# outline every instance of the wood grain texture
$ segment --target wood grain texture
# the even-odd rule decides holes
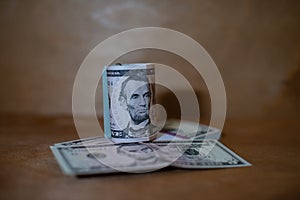
[[[221,141],[241,156],[253,164],[253,167],[210,170],[197,170],[165,169],[150,173],[142,174],[122,174],[95,176],[79,178],[64,176],[48,146],[54,143],[78,138],[71,117],[10,116],[2,115],[0,119],[1,138],[0,143],[1,154],[0,161],[0,199],[99,199],[171,199],[175,200],[180,199],[264,199],[299,199],[300,175],[299,147],[300,137],[297,133],[300,128],[300,121],[295,119],[285,120],[260,120],[254,119],[232,120],[227,121]]]

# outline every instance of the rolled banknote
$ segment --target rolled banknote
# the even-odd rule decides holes
[[[104,120],[105,136],[111,139],[113,142],[120,143],[148,141],[154,138],[156,133],[155,118],[155,114],[151,108],[154,103],[154,84],[155,75],[154,64],[148,63],[139,63],[135,64],[131,64],[107,66],[103,75]]]

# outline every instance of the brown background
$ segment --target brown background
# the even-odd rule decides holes
[[[300,3],[296,1],[193,1],[168,0],[164,1],[153,0],[145,1],[134,0],[100,1],[42,0],[30,1],[5,0],[0,2],[0,81],[0,112],[7,113],[54,115],[71,115],[72,88],[76,73],[86,55],[100,42],[112,35],[131,28],[147,26],[155,26],[173,29],[188,35],[203,45],[217,65],[223,78],[226,89],[228,101],[228,107],[227,118],[234,118],[252,117],[270,118],[300,117],[300,111],[299,100],[300,76]],[[119,60],[126,62],[154,61],[168,64],[179,69],[184,70],[196,91],[200,94],[200,103],[205,113],[209,112],[209,97],[203,83],[194,77],[191,67],[176,56],[162,52],[150,51],[132,52]],[[161,95],[162,101],[168,97]],[[97,99],[98,104],[102,103]]]
[[[299,158],[300,128],[300,5],[299,1],[259,0],[209,0],[205,1],[193,0],[87,0],[0,0],[0,132],[0,199],[131,199],[170,199],[174,200],[191,199],[300,199],[300,162]],[[77,139],[78,137],[72,117],[72,89],[77,71],[86,55],[100,42],[112,35],[128,29],[146,26],[155,26],[173,29],[188,35],[199,42],[208,51],[220,70],[226,88],[228,104],[226,123],[222,133],[221,142],[251,163],[252,167],[214,170],[186,170],[170,168],[146,174],[124,174],[86,177],[82,178],[64,176],[49,148],[53,143]],[[130,53],[119,58],[116,62],[158,62],[172,66],[184,74],[190,81],[198,96],[202,113],[208,118],[210,111],[210,101],[205,84],[186,61],[170,53],[154,50],[144,50]],[[169,92],[161,88],[158,94],[158,102],[164,104],[170,116],[178,116],[179,108]],[[97,96],[97,112],[101,116],[101,98]],[[88,87],[89,74],[83,84]],[[89,129],[91,125],[86,121],[85,128]],[[189,95],[187,91],[181,90],[181,94]]]

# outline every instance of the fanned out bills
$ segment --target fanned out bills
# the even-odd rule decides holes
[[[218,140],[220,137],[221,133],[219,129],[213,127],[209,127],[205,125],[196,123],[197,122],[186,121],[182,121],[174,119],[170,120],[167,120],[166,123],[162,129],[158,134],[157,139],[156,137],[155,141],[168,140],[198,140],[209,139]],[[56,142],[55,146],[63,146],[86,145],[94,145],[106,143],[110,143],[112,142],[108,139],[107,139],[100,136],[96,137],[93,137],[75,140],[65,142],[57,143]],[[194,125],[198,125],[198,129],[196,133],[192,133],[190,129],[190,127],[196,126]],[[178,128],[181,122],[182,129],[178,129]]]
[[[219,168],[240,167],[251,166],[251,164],[236,154],[218,141],[213,139],[200,139],[205,138],[205,134],[219,134],[217,129],[207,127],[203,125],[199,125],[199,134],[192,138],[189,138],[188,129],[188,123],[186,122],[183,130],[177,131],[176,121],[169,121],[164,128],[157,139],[151,142],[125,143],[121,143],[117,144],[112,142],[107,138],[99,137],[88,138],[66,142],[58,143],[52,146],[51,149],[64,173],[68,175],[74,175],[78,176],[82,175],[105,174],[109,173],[126,172],[138,173],[154,171],[169,166],[174,167],[192,169],[204,169]],[[176,132],[179,134],[174,135]]]
[[[64,173],[70,175],[85,175],[100,174],[120,172],[137,172],[135,173],[152,171],[169,166],[184,168],[203,169],[237,167],[250,166],[250,164],[219,142],[215,140],[189,141],[185,140],[169,141],[160,141],[141,143],[135,143],[117,144],[111,143],[104,138],[102,144],[88,145],[66,145],[68,146],[58,145],[52,146],[51,148],[56,158]],[[159,151],[165,147],[167,147],[168,151]],[[178,156],[176,160],[172,161],[172,158]],[[206,149],[210,150],[206,155],[205,152]],[[101,140],[97,137],[98,142]],[[177,155],[182,154],[181,156]]]

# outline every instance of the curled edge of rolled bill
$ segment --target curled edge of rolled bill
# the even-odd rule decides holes
[[[155,109],[150,109],[154,103],[155,97],[154,81],[155,79],[155,65],[152,63],[136,63],[132,64],[128,64],[105,66],[102,74],[103,88],[103,105],[104,127],[104,131],[105,137],[116,143],[126,143],[148,141],[155,139],[157,134],[155,123],[156,125]]]

